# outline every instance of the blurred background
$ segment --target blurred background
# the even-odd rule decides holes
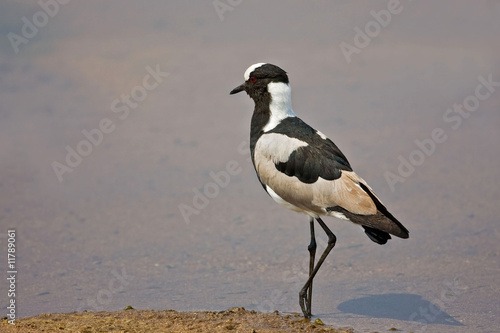
[[[276,205],[262,190],[249,160],[248,141],[253,102],[243,94],[229,96],[229,91],[243,82],[243,73],[252,63],[269,62],[286,69],[291,80],[294,112],[329,137],[344,151],[354,169],[370,184],[392,213],[411,231],[409,240],[394,239],[382,247],[370,241],[360,228],[333,218],[325,220],[339,240],[315,280],[313,313],[327,323],[373,331],[395,327],[404,331],[491,332],[500,325],[500,228],[499,224],[500,134],[500,1],[334,1],[328,2],[219,0],[198,2],[176,1],[6,1],[0,6],[0,249],[6,258],[8,229],[16,228],[17,280],[17,315],[23,317],[49,312],[117,310],[129,305],[137,309],[222,310],[236,306],[262,311],[299,312],[298,292],[307,278],[309,219]],[[6,278],[0,284],[0,307],[8,306]],[[318,228],[320,251],[327,241]],[[6,276],[6,260],[1,260],[0,267]]]

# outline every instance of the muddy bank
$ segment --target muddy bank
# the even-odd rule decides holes
[[[179,312],[172,310],[155,311],[151,310],[136,310],[132,309],[113,312],[87,312],[63,314],[42,314],[37,316],[16,320],[16,326],[11,326],[4,317],[1,322],[2,331],[7,333],[14,332],[79,332],[83,333],[104,332],[245,332],[253,333],[290,332],[309,332],[354,333],[353,329],[348,327],[340,328],[333,328],[323,324],[320,319],[310,321],[305,319],[299,313],[285,314],[276,312],[272,313],[263,313],[245,310],[244,308],[233,308],[226,311],[214,312],[209,311],[191,312]]]

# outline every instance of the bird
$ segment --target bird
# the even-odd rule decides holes
[[[244,73],[244,83],[230,91],[230,95],[245,91],[255,103],[250,129],[250,143],[251,159],[259,181],[264,189],[275,202],[293,211],[304,214],[309,218],[310,242],[308,246],[309,256],[309,277],[299,293],[299,304],[305,318],[311,318],[312,294],[313,279],[328,255],[336,243],[336,236],[322,220],[320,216],[332,216],[361,226],[368,237],[377,244],[385,244],[393,235],[407,240],[409,232],[389,211],[367,183],[354,172],[346,157],[334,143],[321,132],[308,125],[293,112],[291,100],[291,90],[287,73],[278,66],[268,63],[257,63],[250,66]],[[315,238],[314,221],[316,221],[328,236],[328,241],[323,253],[315,265],[315,258],[317,246]]]

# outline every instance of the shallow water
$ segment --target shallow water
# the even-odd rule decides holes
[[[355,29],[375,20],[369,12],[387,9],[387,2],[332,3],[324,6],[296,3],[242,2],[220,16],[211,2],[195,5],[179,1],[119,4],[92,2],[65,4],[16,54],[6,37],[1,42],[0,79],[0,241],[5,254],[8,228],[16,228],[17,262],[17,315],[22,317],[47,312],[69,312],[79,310],[117,310],[129,305],[139,309],[220,310],[238,306],[261,311],[299,312],[298,292],[307,277],[309,230],[308,219],[274,204],[262,189],[255,176],[247,150],[252,101],[242,94],[229,97],[229,91],[242,82],[244,70],[252,63],[269,61],[285,69],[291,79],[294,113],[332,139],[346,155],[356,172],[369,183],[393,214],[411,231],[409,240],[394,239],[383,247],[371,242],[357,226],[332,218],[325,219],[339,240],[314,282],[313,313],[327,323],[373,331],[395,327],[404,331],[493,332],[499,324],[499,192],[500,87],[483,81],[500,82],[498,36],[500,7],[492,1],[466,2],[433,5],[401,2],[401,11],[347,62],[340,43],[355,44]],[[40,6],[6,2],[0,12],[7,30],[21,34],[23,16],[31,19]],[[1,279],[1,307],[8,305],[6,279]],[[54,160],[67,167],[59,180],[52,166]],[[320,251],[327,241],[318,226]],[[66,157],[72,149],[88,156]],[[460,113],[453,107],[468,102]]]

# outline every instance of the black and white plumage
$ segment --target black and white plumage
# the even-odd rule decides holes
[[[308,248],[310,253],[310,267],[309,278],[300,292],[299,303],[306,318],[311,317],[312,281],[317,271],[336,242],[336,237],[319,217],[323,215],[336,217],[361,225],[370,239],[379,244],[385,244],[393,235],[402,238],[409,238],[408,230],[389,212],[366,182],[353,171],[346,157],[333,142],[322,133],[312,128],[294,114],[291,104],[291,90],[286,72],[277,66],[265,63],[258,63],[249,67],[244,74],[245,82],[231,91],[230,95],[244,91],[256,102],[251,122],[250,148],[252,160],[259,180],[266,191],[276,202],[292,210],[309,216],[311,235],[311,242]],[[314,262],[316,247],[314,232],[314,220],[316,220],[328,235],[328,245],[315,267]]]

